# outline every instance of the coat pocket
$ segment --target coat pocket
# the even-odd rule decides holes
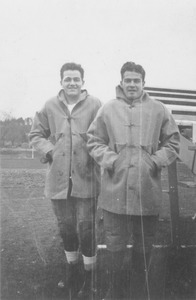
[[[85,132],[80,132],[79,134],[81,137],[85,142],[86,144],[87,140],[87,133]]]
[[[157,169],[155,164],[151,158],[150,154],[145,150],[143,148],[142,155],[143,153],[143,158],[145,162],[150,168],[150,172],[152,176],[155,176],[157,172]]]
[[[116,161],[114,163],[114,172],[118,171],[121,167],[126,165],[127,154],[126,153],[126,145],[128,144],[124,143],[124,144],[119,143],[115,143],[115,150],[118,155],[118,157]]]
[[[114,148],[116,149],[114,149],[117,154],[118,154],[125,148],[127,144],[125,143],[115,143]]]
[[[62,132],[57,132],[59,133],[55,133],[55,140],[54,147],[52,151],[53,157],[59,156],[59,155],[61,156],[64,150],[65,136],[66,135]]]

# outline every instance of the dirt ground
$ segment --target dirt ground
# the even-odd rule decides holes
[[[68,299],[65,290],[58,287],[58,283],[65,275],[66,266],[62,243],[59,236],[55,218],[50,205],[50,201],[44,198],[43,194],[45,173],[45,167],[39,163],[38,159],[3,159],[1,163],[1,268],[1,300],[45,300]],[[196,189],[183,187],[179,186],[180,232],[180,244],[183,247],[172,247],[171,242],[171,230],[169,196],[165,194],[162,201],[162,211],[160,217],[159,227],[156,245],[164,245],[165,247],[159,248],[155,248],[155,269],[157,280],[160,275],[165,278],[164,291],[164,299],[169,300],[176,299],[191,300],[196,299],[196,215]],[[99,250],[98,257],[100,268],[98,276],[98,285],[100,293],[104,292],[107,283],[106,279],[107,253],[103,250]],[[188,169],[182,164],[178,164],[178,179],[184,181],[192,180],[192,176]],[[98,244],[104,244],[104,234],[102,227],[101,211],[99,209],[98,220]],[[131,250],[127,250],[127,255],[124,263],[125,269],[131,267],[129,259],[131,254]],[[166,170],[163,171],[163,188],[167,187],[167,177]],[[160,299],[157,293],[157,300]]]

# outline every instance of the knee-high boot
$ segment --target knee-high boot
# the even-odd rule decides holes
[[[97,293],[97,279],[96,268],[91,269],[93,270],[84,270],[84,282],[82,287],[78,293],[78,299],[85,300],[95,300],[98,298]]]
[[[147,253],[139,253],[133,250],[132,259],[132,263],[133,271],[131,276],[132,294],[133,299],[138,300],[143,300],[150,299],[155,300],[160,299],[164,299],[165,291],[166,264],[167,260],[167,249],[153,249]]]
[[[132,271],[131,280],[132,292],[131,292],[133,299],[138,300],[144,300],[148,299],[148,287],[149,283],[148,272],[148,268],[150,256],[150,253],[141,253],[134,250],[133,249],[132,256]]]
[[[65,284],[65,288],[70,295],[76,295],[78,291],[81,286],[82,281],[82,268],[80,264],[78,263],[74,263],[76,264],[67,264],[66,269],[65,277],[64,280]]]
[[[157,299],[161,300],[165,299],[165,293],[166,275],[167,267],[168,249],[166,248],[155,248],[152,250],[152,254],[149,263],[148,269],[148,273],[149,285],[148,284],[149,291],[149,295],[151,300],[157,300]]]
[[[107,300],[123,299],[123,295],[124,291],[123,287],[122,276],[123,271],[122,266],[123,268],[124,251],[119,251],[117,252],[110,252],[108,256],[109,256],[108,274],[109,280],[108,279],[109,283],[108,289],[104,298],[102,299]]]

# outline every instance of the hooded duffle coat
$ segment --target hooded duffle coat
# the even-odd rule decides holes
[[[62,89],[57,96],[52,98],[46,102],[42,110],[36,113],[30,134],[29,133],[30,144],[44,156],[50,151],[52,150],[53,154],[53,159],[52,163],[48,163],[48,167],[46,176],[45,191],[45,197],[52,199],[66,199],[69,188],[70,176],[72,180],[72,186],[71,197],[88,198],[97,197],[99,190],[99,185],[100,181],[99,174],[99,167],[93,159],[89,156],[86,146],[87,137],[86,133],[97,112],[101,105],[101,103],[98,99],[88,95],[87,91],[83,89],[79,100],[74,107],[71,113],[70,113],[66,103],[65,95]]]
[[[124,94],[122,89],[119,85],[116,90],[117,95],[117,99],[109,101],[99,111],[95,119],[88,130],[88,141],[87,145],[90,154],[102,168],[101,189],[98,202],[98,206],[108,211],[119,214],[136,215],[157,215],[160,210],[162,192],[161,187],[161,168],[170,164],[176,159],[179,151],[179,133],[178,128],[172,116],[167,109],[161,102],[154,100],[144,91],[141,97],[135,100],[131,103]]]

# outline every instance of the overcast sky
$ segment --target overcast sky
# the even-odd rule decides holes
[[[146,85],[167,88],[189,89],[196,90],[196,0],[190,0],[70,0],[1,0],[0,13],[0,60],[1,100],[0,111],[11,112],[14,117],[32,117],[39,110],[47,99],[57,94],[60,88],[60,80],[59,71],[63,63],[73,61],[81,64],[85,70],[85,88],[93,95],[99,97],[102,102],[107,101],[115,96],[115,86],[120,82],[120,69],[123,63],[130,60],[143,65],[146,72]]]

